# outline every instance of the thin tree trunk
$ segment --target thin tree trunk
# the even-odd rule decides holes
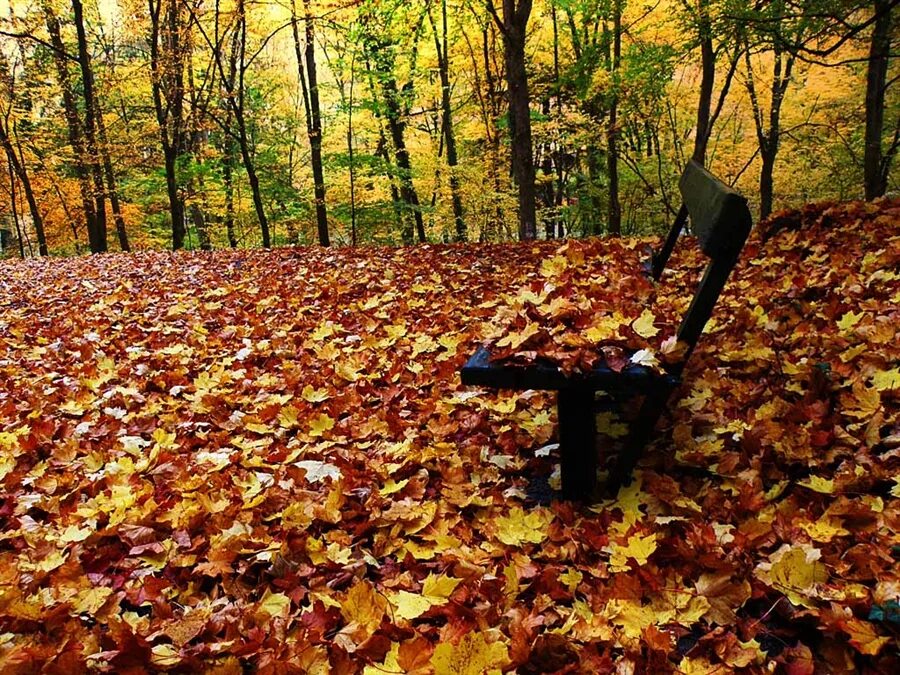
[[[884,126],[886,80],[892,39],[891,30],[891,9],[889,0],[874,0],[874,10],[877,15],[871,38],[867,72],[867,82],[865,102],[865,116],[866,120],[865,135],[864,170],[865,198],[870,201],[886,193],[889,161],[885,161],[882,145],[882,137]]]
[[[330,243],[327,217],[326,198],[321,144],[322,138],[321,111],[319,99],[317,71],[315,56],[315,30],[309,0],[304,0],[305,49],[301,48],[298,24],[294,3],[292,1],[292,28],[297,62],[305,108],[307,132],[310,146],[313,176],[317,231],[320,244],[327,247]]]
[[[503,0],[503,17],[502,22],[494,11],[494,16],[501,28],[504,40],[504,53],[509,103],[509,120],[512,172],[518,188],[518,201],[519,239],[524,240],[536,238],[535,172],[533,158],[530,113],[530,100],[525,53],[526,29],[532,6],[532,0]]]
[[[253,158],[246,124],[244,103],[246,90],[244,80],[246,69],[245,61],[247,24],[245,0],[238,0],[237,8],[238,18],[238,27],[234,30],[240,30],[237,79],[237,92],[232,85],[229,93],[229,99],[238,129],[238,143],[250,186],[255,210],[261,231],[263,248],[271,248],[271,239],[269,226],[262,198],[260,185]]]
[[[446,0],[442,0],[442,29],[440,39],[436,25],[432,22],[436,52],[438,57],[439,75],[441,83],[441,94],[442,123],[447,155],[447,162],[449,169],[449,181],[454,219],[456,241],[466,241],[468,237],[466,224],[464,218],[457,168],[458,164],[458,154],[454,130],[452,114],[451,89],[449,74],[449,58],[448,35],[447,4]]]
[[[225,210],[225,215],[224,219],[229,246],[233,249],[237,247],[237,240],[235,234],[235,218],[234,199],[233,170],[235,162],[233,142],[230,136],[225,134],[222,163]]]
[[[697,123],[693,159],[704,166],[706,161],[706,152],[711,129],[710,122],[712,98],[715,76],[716,59],[713,45],[708,4],[710,0],[699,0],[698,13],[698,20],[701,55],[701,79],[697,115]]]
[[[175,0],[169,0],[165,17],[162,17],[162,0],[148,0],[149,4],[151,27],[150,43],[151,87],[161,146],[163,152],[172,232],[172,249],[177,250],[183,248],[186,233],[182,198],[177,173],[178,158],[183,146],[183,105],[184,99],[182,46],[180,12]]]
[[[120,205],[117,184],[109,152],[102,112],[98,106],[97,113],[97,124],[106,184],[108,189],[118,241],[122,251],[129,252],[130,248],[124,219]]]
[[[19,180],[26,198],[38,242],[40,256],[48,256],[48,251],[42,217],[33,190],[27,170],[21,158],[17,153],[12,143],[6,123],[0,125],[0,142],[7,154],[11,166]]]
[[[73,91],[66,59],[64,55],[65,47],[61,37],[59,21],[48,4],[44,6],[47,27],[54,47],[53,56],[63,101],[63,110],[67,125],[68,138],[73,154],[75,176],[78,182],[86,230],[89,242],[94,241],[96,228],[96,216],[93,199],[91,181],[86,163],[87,152],[85,146],[75,95]]]
[[[105,196],[99,145],[96,132],[97,106],[94,94],[93,75],[87,41],[81,0],[72,0],[73,13],[78,45],[78,60],[82,76],[83,95],[85,104],[85,122],[84,127],[89,166],[93,177],[96,224],[90,243],[91,251],[95,253],[107,251],[107,234]]]
[[[619,197],[618,150],[617,144],[619,131],[617,115],[618,111],[618,92],[614,91],[610,105],[607,129],[608,216],[608,232],[615,236],[621,235],[621,207]],[[617,76],[621,55],[621,36],[622,32],[621,21],[622,8],[621,0],[613,0],[613,24],[611,69],[614,88],[618,87]]]
[[[19,221],[17,202],[17,197],[15,184],[16,178],[12,160],[8,155],[8,172],[10,188],[11,212],[16,230],[20,255],[21,259],[25,260],[25,253],[23,231]]]

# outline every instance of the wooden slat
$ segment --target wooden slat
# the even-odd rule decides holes
[[[740,251],[751,229],[752,221],[746,199],[734,190],[721,182],[694,160],[690,160],[682,175],[679,185],[683,200],[687,208],[693,230],[697,236],[702,250],[710,257],[727,256]]]
[[[461,380],[464,385],[517,390],[531,389],[542,390],[558,390],[586,386],[596,389],[610,389],[639,393],[662,387],[674,387],[680,380],[671,375],[662,375],[646,367],[634,365],[617,372],[603,365],[587,373],[567,375],[554,365],[540,361],[527,366],[492,362],[489,351],[481,346],[461,369]]]

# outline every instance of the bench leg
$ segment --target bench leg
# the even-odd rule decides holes
[[[594,391],[588,388],[576,387],[558,391],[558,414],[561,461],[562,487],[564,499],[583,500],[591,497],[595,489],[597,461],[596,454],[596,428],[593,407]]]
[[[649,393],[645,398],[637,417],[631,425],[630,432],[610,473],[606,488],[606,492],[611,496],[615,496],[621,486],[630,482],[631,475],[645,447],[652,437],[657,422],[664,410],[670,391],[664,390]]]

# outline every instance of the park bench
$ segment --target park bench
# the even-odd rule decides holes
[[[746,199],[714,177],[698,163],[691,159],[680,178],[679,187],[683,202],[664,244],[652,257],[646,269],[655,282],[661,278],[679,235],[689,221],[700,248],[709,261],[689,308],[678,329],[677,337],[686,347],[683,357],[661,373],[641,365],[631,365],[617,372],[603,364],[588,372],[566,374],[550,361],[521,365],[495,361],[486,347],[480,347],[460,371],[463,384],[499,389],[524,390],[554,390],[559,393],[557,401],[563,496],[567,499],[587,499],[593,495],[596,487],[597,455],[595,393],[602,392],[621,405],[642,398],[639,409],[631,424],[623,446],[609,475],[607,489],[613,491],[628,480],[641,452],[648,442],[672,392],[680,383],[685,365],[710,316],[729,275],[736,263],[752,226],[752,222]]]

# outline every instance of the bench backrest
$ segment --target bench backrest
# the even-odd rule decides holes
[[[752,227],[752,220],[746,198],[716,178],[694,160],[690,160],[681,177],[679,185],[683,203],[664,245],[652,260],[653,277],[658,280],[663,271],[677,239],[688,219],[701,249],[711,259],[678,331],[678,339],[688,345],[685,361],[694,347],[707,322],[742,249]]]

